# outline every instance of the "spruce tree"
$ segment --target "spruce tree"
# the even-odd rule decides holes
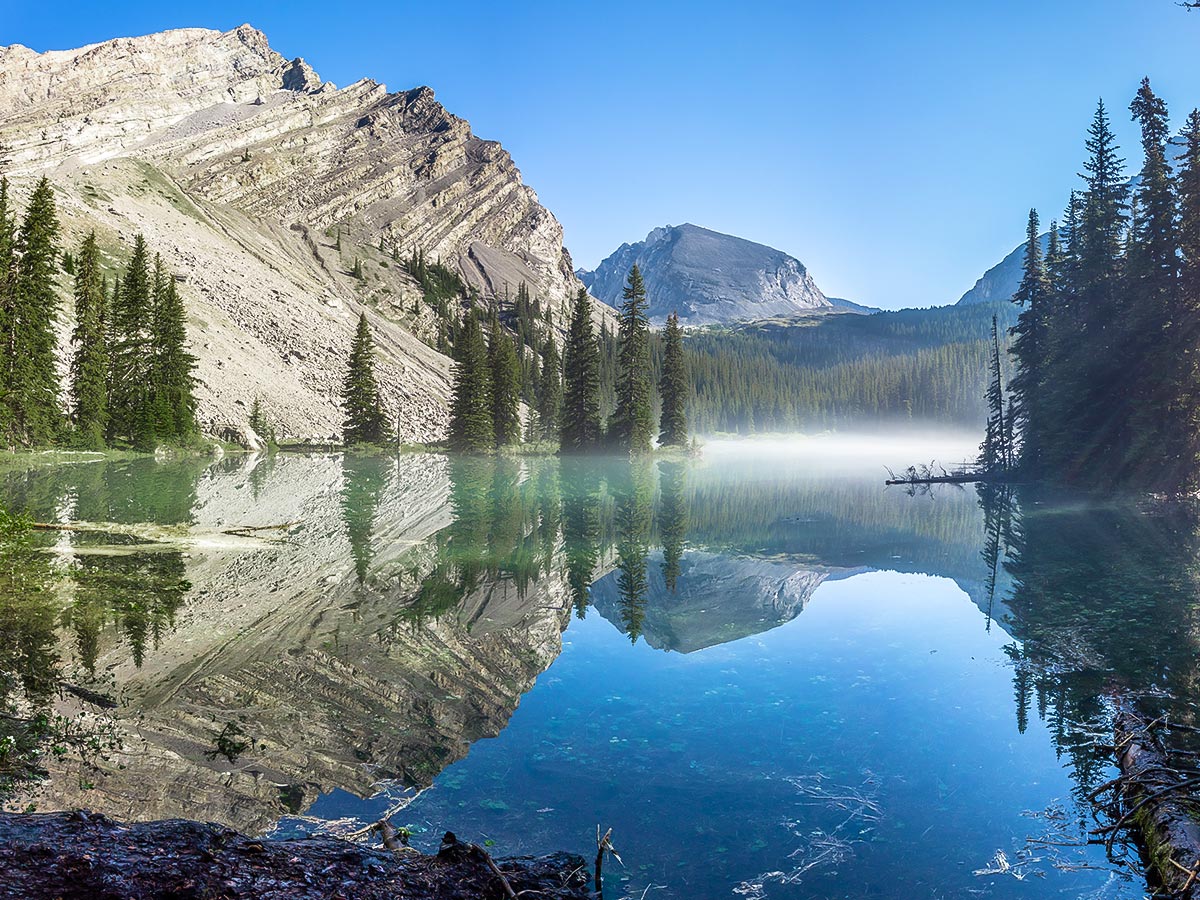
[[[493,416],[491,374],[487,352],[478,318],[473,310],[469,310],[454,343],[453,382],[449,439],[451,449],[463,452],[483,452],[493,448],[495,440]]]
[[[1012,300],[1023,308],[1018,322],[1012,329],[1013,340],[1010,351],[1016,361],[1017,371],[1011,385],[1012,416],[1007,424],[1022,440],[1020,467],[1027,472],[1038,472],[1041,464],[1040,439],[1043,425],[1040,406],[1045,378],[1045,366],[1048,347],[1047,321],[1050,286],[1041,250],[1040,222],[1036,210],[1031,209],[1028,218],[1023,278]]]
[[[13,356],[11,343],[13,336],[11,326],[13,292],[16,270],[16,226],[14,213],[10,210],[9,185],[6,177],[0,176],[0,343],[0,414],[0,437],[7,439],[10,435],[11,422],[8,409],[8,394],[11,381]]]
[[[1182,427],[1187,400],[1178,393],[1179,377],[1175,367],[1186,364],[1184,348],[1172,346],[1183,320],[1179,303],[1179,238],[1174,178],[1166,157],[1168,126],[1166,104],[1153,93],[1148,79],[1144,79],[1129,109],[1141,128],[1144,159],[1132,212],[1127,251],[1123,326],[1126,336],[1123,368],[1129,376],[1120,415],[1125,426],[1120,447],[1124,457],[1117,477],[1169,490],[1183,474],[1180,465],[1188,466],[1186,446],[1190,439]]]
[[[1184,153],[1179,157],[1178,194],[1180,261],[1181,268],[1178,290],[1178,326],[1174,331],[1168,350],[1177,355],[1178,363],[1174,369],[1173,395],[1179,398],[1180,407],[1175,413],[1180,419],[1173,425],[1184,439],[1180,447],[1178,490],[1191,492],[1200,487],[1200,110],[1192,109],[1183,128]]]
[[[563,404],[562,366],[555,340],[552,335],[547,338],[542,366],[538,381],[537,410],[539,426],[538,439],[553,440],[558,437]]]
[[[174,278],[166,269],[156,254],[153,298],[152,373],[151,391],[156,433],[160,439],[180,443],[189,441],[198,431],[195,415],[194,378],[196,359],[186,348],[186,312]]]
[[[495,447],[511,446],[520,442],[520,419],[519,414],[520,392],[520,370],[512,340],[507,336],[497,321],[493,320],[488,356],[491,373],[492,401],[492,417]]]
[[[135,238],[133,251],[112,307],[112,324],[114,336],[111,347],[112,365],[112,382],[109,407],[109,443],[126,442],[135,449],[151,452],[156,444],[151,388],[154,357],[153,338],[153,301],[154,287],[150,267],[149,253],[144,237],[139,234]]]
[[[5,403],[11,438],[15,443],[26,446],[47,445],[60,436],[60,420],[55,325],[59,302],[55,281],[58,270],[58,224],[53,191],[47,178],[43,177],[33,192],[16,238],[16,261],[8,313],[6,343],[9,380]]]
[[[343,441],[347,446],[362,445],[386,445],[393,440],[388,419],[384,411],[380,392],[375,374],[372,334],[365,313],[362,313],[351,346],[342,393],[342,405],[344,414]]]
[[[1081,335],[1068,357],[1068,382],[1075,390],[1076,401],[1068,414],[1076,424],[1074,447],[1069,449],[1068,477],[1075,480],[1117,470],[1126,411],[1114,409],[1114,397],[1119,397],[1129,372],[1124,343],[1119,333],[1124,319],[1120,293],[1123,282],[1123,237],[1126,227],[1127,189],[1122,162],[1103,102],[1099,102],[1086,145],[1090,157],[1085,164],[1086,189],[1083,194],[1079,221],[1071,237],[1071,249],[1077,263],[1073,290]]]
[[[981,470],[990,475],[1003,474],[1011,469],[1010,429],[1007,423],[997,317],[993,315],[991,331],[991,347],[989,359],[989,379],[986,397],[988,413],[984,440],[981,448],[979,462]]]
[[[688,442],[688,428],[686,409],[689,391],[689,380],[682,342],[682,334],[677,313],[672,312],[667,320],[664,336],[662,370],[659,383],[659,392],[661,399],[661,430],[659,441],[664,446],[685,447]]]
[[[617,448],[634,455],[650,452],[652,438],[651,381],[649,341],[648,303],[644,283],[638,266],[633,264],[623,295],[624,301],[620,309],[618,341],[619,353],[619,367],[616,395],[616,406],[609,435]]]
[[[560,429],[560,448],[563,453],[589,452],[598,449],[602,438],[600,412],[600,349],[592,326],[590,297],[585,289],[580,288],[573,303],[570,326],[564,356],[564,395]]]
[[[109,360],[105,329],[107,297],[105,285],[101,276],[98,246],[94,231],[83,241],[74,264],[75,273],[74,284],[75,326],[72,338],[74,350],[71,366],[72,380],[71,403],[74,426],[73,444],[83,449],[98,450],[105,448],[108,422],[108,382]]]

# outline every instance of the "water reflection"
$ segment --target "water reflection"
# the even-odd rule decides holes
[[[723,846],[703,877],[690,871],[693,894],[773,895],[795,887],[759,875],[796,872],[797,834],[811,862],[815,829],[849,842],[834,869],[802,873],[813,896],[839,892],[835,869],[864,891],[894,897],[897,868],[921,858],[912,875],[942,893],[965,892],[1001,841],[1021,841],[1022,815],[1072,791],[1078,802],[1108,774],[1106,699],[1113,686],[1194,700],[1198,685],[1197,523],[1192,511],[1080,506],[994,488],[908,497],[881,489],[876,472],[832,473],[773,459],[623,461],[313,455],[181,462],[106,462],[27,469],[0,476],[2,502],[46,522],[108,523],[109,529],[12,535],[0,541],[0,733],[24,741],[21,760],[35,760],[34,716],[57,707],[73,722],[100,714],[95,698],[115,698],[120,746],[96,772],[72,759],[39,758],[53,777],[29,791],[31,768],[1,767],[16,805],[91,806],[128,818],[200,817],[255,831],[315,827],[288,816],[371,818],[401,795],[416,821],[504,835],[508,852],[582,845],[606,809],[659,882],[681,883],[677,864]],[[797,791],[819,777],[871,788],[882,818],[857,838],[835,829]],[[929,844],[948,821],[955,823],[948,847]],[[1004,896],[1009,883],[993,878],[988,889]],[[244,530],[288,523],[283,532]],[[964,780],[967,765],[987,774]]]

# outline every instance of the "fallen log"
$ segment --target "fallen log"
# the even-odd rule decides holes
[[[1137,712],[1129,700],[1118,700],[1114,722],[1116,755],[1121,775],[1116,787],[1123,811],[1114,824],[1108,827],[1109,841],[1123,828],[1131,829],[1143,851],[1150,874],[1160,883],[1166,895],[1179,900],[1200,900],[1200,779],[1173,767],[1157,736],[1156,729],[1163,720],[1149,721]]]

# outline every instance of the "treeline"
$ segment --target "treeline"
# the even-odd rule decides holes
[[[697,431],[751,433],[758,431],[819,430],[865,423],[934,422],[979,428],[987,417],[984,396],[989,349],[988,330],[993,315],[998,314],[1005,326],[1016,322],[1016,312],[1008,303],[859,315],[835,315],[804,324],[762,324],[733,329],[706,329],[687,336],[684,343],[691,375],[691,401],[688,413]]]
[[[1024,277],[1014,300],[1022,309],[1011,349],[1017,366],[1009,401],[994,396],[990,417],[995,421],[1009,407],[1014,446],[992,456],[1012,459],[1022,478],[1092,486],[1189,494],[1200,488],[1200,111],[1192,110],[1181,132],[1182,153],[1173,153],[1166,104],[1155,95],[1146,79],[1129,107],[1141,130],[1143,164],[1132,192],[1103,102],[1099,105],[1088,133],[1083,189],[1071,195],[1061,224],[1053,224],[1045,256],[1037,239],[1039,224],[1036,210],[1029,215]]]
[[[531,405],[524,433],[519,422],[523,375],[513,342],[493,310],[484,335],[484,319],[477,307],[468,308],[453,348],[453,391],[449,444],[454,451],[481,452],[520,444],[522,436],[550,443],[564,453],[615,452],[635,455],[650,452],[656,436],[663,446],[684,446],[689,436],[685,408],[688,385],[679,320],[672,316],[663,338],[663,361],[657,382],[658,416],[655,407],[655,381],[651,361],[651,336],[647,314],[648,302],[640,270],[633,266],[619,313],[619,329],[613,344],[594,330],[590,296],[581,288],[574,301],[560,371],[552,327],[547,321],[540,364],[537,368]],[[612,412],[607,417],[602,414],[606,370],[611,372]],[[606,358],[615,349],[615,359]]]
[[[59,445],[94,450],[115,447],[149,451],[161,444],[186,444],[197,436],[193,374],[196,360],[186,349],[186,313],[175,281],[157,254],[152,260],[145,239],[138,234],[128,266],[108,281],[94,233],[88,235],[74,254],[62,251],[53,188],[46,177],[38,183],[22,215],[13,207],[7,179],[0,177],[0,431],[7,446],[24,448]],[[74,324],[65,409],[59,366],[56,327],[61,307],[58,284],[61,272],[73,277]]]

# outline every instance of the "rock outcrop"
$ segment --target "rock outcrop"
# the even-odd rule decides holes
[[[420,302],[420,290],[391,256],[416,251],[456,266],[484,298],[512,295],[523,280],[563,324],[567,302],[579,286],[556,219],[538,201],[501,145],[475,137],[468,123],[445,110],[427,87],[395,93],[368,79],[341,89],[322,81],[302,59],[288,60],[272,50],[263,34],[246,25],[228,32],[188,29],[106,42],[75,50],[38,53],[19,45],[0,48],[0,140],[19,203],[42,173],[50,176],[57,190],[67,248],[95,229],[111,269],[117,269],[139,231],[182,279],[190,317],[189,337],[199,362],[201,423],[214,435],[242,422],[258,396],[283,440],[323,443],[337,438],[341,421],[337,398],[344,358],[358,313],[366,311],[377,333],[386,399],[405,441],[434,441],[446,433],[449,360],[425,346],[438,331],[434,313]],[[366,276],[351,276],[357,260]]]
[[[743,321],[831,310],[835,306],[823,295],[802,263],[780,250],[689,224],[656,228],[641,242],[622,245],[593,271],[577,272],[594,297],[610,305],[619,305],[629,271],[636,262],[643,274],[650,303],[650,319],[660,324],[674,311],[685,326]]]
[[[357,900],[488,900],[509,897],[514,893],[558,900],[591,897],[585,859],[571,854],[501,858],[490,863],[483,853],[447,834],[438,854],[393,853],[335,839],[255,840],[220,826],[180,820],[124,825],[99,814],[79,813],[0,815],[0,900],[109,900],[199,897],[220,897],[226,900],[324,900],[331,897],[351,897]],[[491,866],[503,874],[503,883]]]

